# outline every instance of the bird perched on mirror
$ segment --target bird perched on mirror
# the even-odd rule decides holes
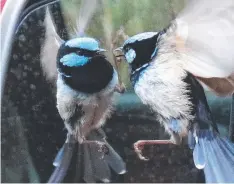
[[[234,54],[233,50],[234,38],[234,21],[232,20],[234,13],[234,1],[228,0],[222,3],[217,0],[200,0],[196,1],[191,1],[181,14],[166,28],[159,32],[146,32],[138,34],[129,38],[124,42],[123,46],[115,51],[122,50],[126,60],[129,65],[131,82],[137,95],[139,96],[143,103],[151,107],[152,110],[156,112],[157,119],[164,127],[166,131],[170,136],[170,140],[140,140],[133,145],[135,149],[141,159],[146,159],[141,152],[145,144],[180,144],[183,137],[187,137],[189,147],[193,149],[193,156],[195,165],[199,169],[204,169],[206,182],[234,182],[234,144],[220,135],[211,114],[202,85],[198,80],[205,81],[204,83],[212,90],[221,95],[229,95],[234,93],[234,84],[232,79],[234,70]],[[212,82],[213,78],[217,80],[217,83]]]
[[[82,177],[85,182],[109,182],[111,179],[111,169],[118,174],[124,174],[126,170],[124,161],[107,142],[105,134],[101,128],[109,117],[113,108],[115,92],[123,93],[124,89],[119,86],[118,80],[118,76],[116,71],[104,55],[105,50],[99,47],[99,43],[96,39],[88,37],[79,37],[64,41],[56,33],[49,11],[47,9],[46,24],[52,26],[51,35],[53,35],[53,40],[54,45],[53,49],[57,50],[56,54],[57,82],[57,91],[56,95],[57,101],[57,108],[68,132],[67,139],[64,145],[55,158],[54,164],[57,168],[51,177],[48,183],[58,182],[62,182],[65,176],[73,154],[74,145],[78,142],[81,146],[76,155],[82,157],[78,159],[80,165],[83,164],[80,168],[83,175]]]

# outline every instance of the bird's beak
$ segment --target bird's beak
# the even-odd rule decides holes
[[[118,48],[113,51],[115,52],[122,52],[123,48],[124,47],[118,47]]]
[[[102,54],[107,51],[107,50],[100,48],[97,52],[97,53]]]
[[[124,47],[120,47],[116,49],[113,51],[113,53],[116,58],[123,57],[124,57],[123,48]]]

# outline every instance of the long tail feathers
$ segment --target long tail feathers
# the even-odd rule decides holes
[[[85,173],[84,179],[85,181],[90,183],[91,182],[100,181],[105,182],[109,182],[111,177],[111,173],[108,165],[102,157],[103,157],[103,153],[101,153],[98,149],[96,145],[89,144],[85,144],[84,147],[85,154],[84,155],[84,164],[85,170],[84,175]],[[91,138],[91,140],[95,140],[102,141],[97,139],[99,137],[95,137],[92,133],[89,138]]]
[[[115,173],[120,174],[124,174],[126,171],[126,166],[123,160],[107,142],[105,139],[105,135],[103,131],[99,129],[100,130],[94,131],[89,135],[88,139],[90,140],[94,140],[104,142],[108,149],[108,153],[104,155],[104,158],[102,152],[98,151],[98,149],[95,145],[89,144],[91,145],[86,145],[86,149],[85,152],[88,153],[84,155],[90,155],[85,157],[88,158],[84,160],[84,165],[92,168],[92,177],[94,177],[95,181],[110,182],[111,178],[111,172],[110,167]],[[85,180],[89,180],[87,176]],[[89,171],[89,169],[86,170]]]
[[[94,183],[95,181],[94,173],[95,173],[92,162],[90,161],[92,160],[91,155],[89,151],[89,145],[85,144],[87,145],[83,145],[84,147],[84,164],[85,162],[84,167],[84,181],[86,181],[88,183]]]
[[[206,182],[213,182],[211,183],[222,182],[226,183],[229,182],[234,182],[234,144],[230,142],[227,138],[224,138],[210,130],[199,130],[195,139],[198,139],[194,142],[196,142],[193,153],[194,162],[197,168],[200,169],[204,169],[205,176],[206,180]]]
[[[111,169],[118,174],[124,174],[126,171],[126,165],[122,159],[115,151],[106,141],[104,132],[100,130],[95,130],[91,132],[87,138],[87,140],[93,140],[97,141],[104,142],[108,149],[108,153],[104,153],[100,151],[97,145],[93,144],[84,144],[80,145],[79,153],[74,153],[72,148],[74,148],[74,140],[71,144],[65,143],[64,145],[60,150],[57,155],[55,159],[53,164],[56,168],[49,181],[49,183],[53,183],[62,182],[66,175],[66,173],[69,167],[71,162],[72,154],[80,154],[80,159],[78,159],[79,163],[79,170],[80,168],[83,170],[75,172],[82,172],[82,177],[84,181],[88,183],[103,182],[111,182]],[[68,144],[70,147],[68,148]]]
[[[108,143],[107,145],[109,149],[109,153],[105,158],[105,159],[108,164],[115,172],[119,174],[123,174],[126,173],[126,166],[123,160],[122,159],[114,150]]]
[[[65,152],[65,146],[66,148],[65,144],[67,143],[65,143],[62,148],[61,148],[56,156],[56,157],[53,163],[54,166],[57,167],[61,165],[61,162]]]
[[[66,142],[64,145],[57,155],[55,160],[53,164],[56,166],[56,167],[53,173],[49,179],[48,183],[61,183],[66,175],[71,161],[74,148],[75,144],[74,145],[74,141],[72,141],[72,137],[70,136],[69,135]]]

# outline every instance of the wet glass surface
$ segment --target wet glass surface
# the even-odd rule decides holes
[[[56,154],[64,142],[66,135],[66,130],[56,108],[56,90],[55,85],[47,81],[43,74],[40,62],[40,50],[45,38],[45,29],[43,24],[45,13],[45,8],[41,8],[31,14],[24,22],[15,36],[4,92],[2,104],[2,182],[46,182],[50,176],[54,168],[52,164]],[[120,177],[114,176],[113,182],[195,182],[201,179],[193,163],[192,154],[186,145],[177,146],[169,145],[163,145],[155,147],[146,147],[145,153],[150,159],[149,163],[139,160],[133,150],[132,144],[139,139],[163,139],[167,138],[164,129],[156,122],[155,117],[151,110],[142,104],[138,98],[132,91],[126,74],[127,70],[126,66],[120,66],[120,72],[128,88],[128,92],[123,95],[117,100],[116,109],[113,115],[108,121],[104,129],[107,135],[109,143],[117,150],[126,162],[128,172],[124,175]],[[142,9],[139,1],[134,1],[133,5],[130,0],[124,5],[119,1],[114,1],[104,6],[111,8],[109,10],[116,9],[116,11],[112,11],[113,21],[113,32],[119,29],[121,24],[124,26],[126,34],[130,35],[154,28],[155,22],[152,22],[155,17],[149,17],[152,8],[142,13],[141,18],[133,14]],[[70,8],[77,4],[77,12],[80,2],[78,1],[62,1],[61,5],[57,3],[50,6],[59,34],[65,41],[72,33],[70,25],[74,23],[74,17],[78,13],[73,10],[69,11]],[[230,109],[230,98],[219,98],[207,91],[208,101],[215,120],[219,125],[220,130],[223,135],[227,135]],[[89,36],[93,36],[99,39],[104,46],[108,47],[107,40],[100,21],[108,17],[105,13],[105,9],[101,9],[97,12],[97,16],[92,20],[87,32]],[[167,24],[181,7],[175,5],[174,3],[164,4],[157,1],[160,11],[157,15],[160,20],[157,25],[159,29]],[[74,174],[66,177],[66,182],[70,182],[74,181]],[[153,1],[145,1],[144,7],[149,7],[148,3]],[[131,7],[135,11],[126,10],[127,7]],[[148,17],[147,25],[142,21]],[[127,14],[120,15],[122,11]],[[161,18],[165,15],[165,19]]]

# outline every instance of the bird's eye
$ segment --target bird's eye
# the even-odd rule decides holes
[[[127,47],[125,48],[126,52],[130,50],[130,49],[131,48]]]
[[[132,63],[134,60],[136,56],[136,52],[132,49],[131,49],[127,51],[125,55],[126,59],[128,63]]]
[[[76,54],[81,55],[81,51],[79,49],[78,51],[77,49]]]

